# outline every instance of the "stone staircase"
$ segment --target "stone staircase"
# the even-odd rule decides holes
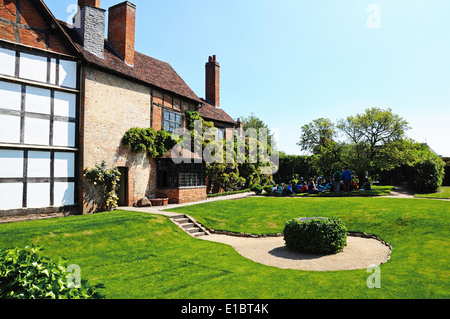
[[[204,227],[189,215],[177,215],[179,216],[174,216],[169,219],[181,228],[181,229],[193,237],[198,237],[210,235],[210,232]]]

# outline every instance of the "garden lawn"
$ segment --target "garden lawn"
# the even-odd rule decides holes
[[[450,199],[450,187],[441,187],[440,191],[436,192],[437,193],[423,194],[416,194],[415,197],[417,198],[421,198],[440,199]]]
[[[302,196],[315,197],[363,197],[386,196],[390,196],[391,191],[395,189],[395,186],[380,186],[374,185],[371,190],[367,191],[357,190],[358,191],[344,192],[342,188],[339,193],[328,191],[324,193],[315,194],[303,193],[297,194],[294,196],[299,196],[304,197]]]
[[[376,234],[394,246],[391,261],[381,266],[381,289],[368,289],[366,280],[370,274],[365,270],[326,272],[313,272],[281,269],[258,264],[243,257],[229,246],[190,237],[164,216],[143,213],[122,211],[83,216],[0,225],[0,247],[21,247],[32,244],[44,246],[46,255],[57,260],[60,255],[67,258],[67,263],[80,265],[82,278],[94,284],[100,282],[106,285],[104,292],[108,298],[231,299],[367,298],[449,298],[449,227],[448,218],[450,203],[430,200],[370,198],[263,198],[257,197],[231,201],[220,201],[176,209],[191,215],[211,228],[262,234],[282,231],[284,222],[291,218],[306,216],[336,216],[342,218],[347,225],[348,230],[363,231]]]

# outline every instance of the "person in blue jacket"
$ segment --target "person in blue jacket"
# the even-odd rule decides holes
[[[344,185],[344,190],[345,192],[349,192],[351,189],[352,174],[350,170],[347,169],[343,172],[342,177]]]

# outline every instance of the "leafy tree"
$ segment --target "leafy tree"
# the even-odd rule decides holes
[[[187,128],[190,132],[193,145],[197,145],[201,142],[203,150],[210,152],[214,160],[206,163],[206,173],[210,187],[214,186],[210,191],[217,192],[220,188],[226,191],[235,191],[258,183],[265,184],[271,179],[263,174],[261,168],[266,165],[257,151],[256,158],[251,157],[250,147],[251,143],[259,149],[267,147],[270,155],[270,146],[260,144],[259,141],[252,138],[225,140],[216,141],[213,134],[207,135],[208,131],[213,127],[213,123],[205,121],[198,112],[194,111],[186,112]],[[264,128],[264,124],[253,116],[251,121],[246,122]],[[202,129],[202,133],[195,131],[195,121],[201,121]],[[193,148],[194,150],[201,148]]]
[[[360,183],[364,182],[366,178],[366,174],[372,175],[381,170],[387,170],[393,166],[398,166],[402,163],[392,160],[400,149],[406,150],[403,144],[405,133],[409,128],[407,121],[395,114],[393,114],[391,109],[384,110],[379,108],[366,109],[365,113],[354,116],[350,116],[343,120],[340,120],[337,126],[346,136],[350,142],[345,148],[344,161],[358,176]],[[391,158],[391,160],[386,161],[386,158]],[[400,156],[405,155],[402,152]]]
[[[241,120],[243,126],[243,130],[245,131],[249,129],[255,129],[257,134],[257,139],[261,141],[262,141],[262,138],[266,138],[268,147],[273,148],[275,147],[274,135],[273,134],[269,128],[267,124],[266,124],[253,113],[251,113],[251,115],[247,117],[242,117]],[[265,132],[265,136],[260,136],[260,132]]]
[[[445,162],[436,154],[431,151],[429,147],[425,144],[416,143],[415,148],[414,161],[410,165],[408,183],[416,192],[429,193],[437,192],[442,185],[445,174]]]
[[[373,160],[381,147],[391,142],[400,140],[404,138],[405,132],[409,129],[407,121],[395,114],[393,114],[391,109],[384,110],[379,108],[372,108],[366,110],[364,114],[359,114],[355,116],[350,116],[343,120],[339,121],[338,127],[349,139],[352,144],[361,144],[366,148],[364,155],[370,159],[368,160]]]
[[[304,150],[310,151],[313,155],[313,164],[319,172],[325,175],[341,168],[347,167],[357,174],[361,185],[365,181],[367,174],[372,175],[381,170],[389,170],[400,165],[410,163],[412,154],[408,148],[411,142],[405,140],[405,133],[409,128],[407,122],[399,116],[392,113],[391,109],[384,110],[379,108],[366,109],[365,113],[343,119],[336,125],[328,119],[320,118],[302,127],[302,135],[298,144]],[[341,142],[336,140],[338,130],[344,133],[347,141]]]
[[[319,154],[323,151],[323,148],[327,149],[327,148],[331,147],[336,136],[336,128],[334,124],[328,119],[323,118],[319,118],[306,125],[302,126],[302,134],[298,143],[297,143],[303,150],[308,151],[314,154]]]

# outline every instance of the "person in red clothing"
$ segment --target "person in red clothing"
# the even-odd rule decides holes
[[[306,186],[306,182],[303,182],[303,185],[301,189],[300,188],[300,193],[305,193],[309,191],[309,189],[307,185]]]

